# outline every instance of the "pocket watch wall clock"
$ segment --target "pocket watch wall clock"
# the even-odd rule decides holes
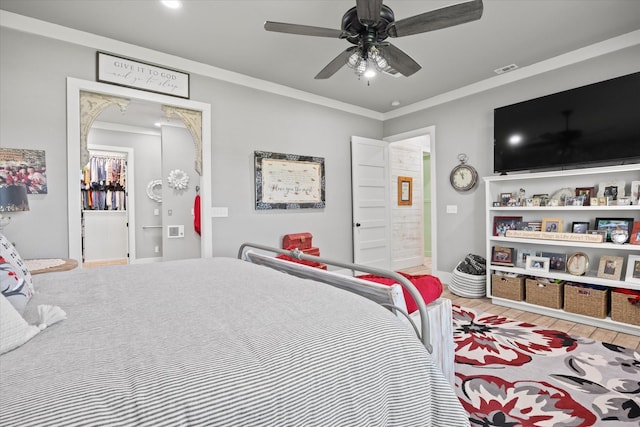
[[[473,166],[467,164],[468,156],[462,152],[458,157],[460,164],[454,167],[450,174],[450,182],[453,188],[459,191],[469,191],[477,185],[478,179],[478,174],[476,170]]]

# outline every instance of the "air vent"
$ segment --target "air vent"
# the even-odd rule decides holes
[[[494,70],[495,73],[498,74],[502,74],[507,72],[512,71],[518,68],[519,67],[515,64],[511,64]]]

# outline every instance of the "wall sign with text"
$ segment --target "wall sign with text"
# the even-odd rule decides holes
[[[325,181],[324,158],[259,151],[255,151],[256,210],[281,209],[320,208],[325,208]]]
[[[101,52],[97,52],[97,80],[100,82],[109,83],[132,88],[189,99],[190,94],[189,89],[190,75],[186,73],[157,66]]]

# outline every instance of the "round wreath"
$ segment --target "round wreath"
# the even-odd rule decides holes
[[[162,180],[151,180],[147,186],[147,194],[150,199],[159,203],[163,202],[162,201],[162,195],[161,191],[162,187]]]
[[[184,190],[188,188],[189,177],[187,173],[178,169],[170,171],[168,179],[169,185],[171,187],[178,190]]]

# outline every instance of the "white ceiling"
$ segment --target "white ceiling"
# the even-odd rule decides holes
[[[399,101],[402,107],[496,76],[493,70],[515,62],[520,68],[640,29],[640,0],[484,0],[484,15],[480,20],[437,31],[393,39],[393,43],[414,58],[423,68],[411,77],[377,76],[368,83],[358,79],[351,69],[344,67],[328,80],[315,80],[314,76],[331,60],[351,44],[344,40],[266,32],[262,27],[266,20],[340,29],[342,15],[355,4],[355,0],[184,0],[181,10],[168,10],[156,0],[0,0],[0,9],[148,48],[382,113],[393,111],[392,101]],[[393,9],[397,20],[459,2],[439,0],[386,0],[385,4]]]

